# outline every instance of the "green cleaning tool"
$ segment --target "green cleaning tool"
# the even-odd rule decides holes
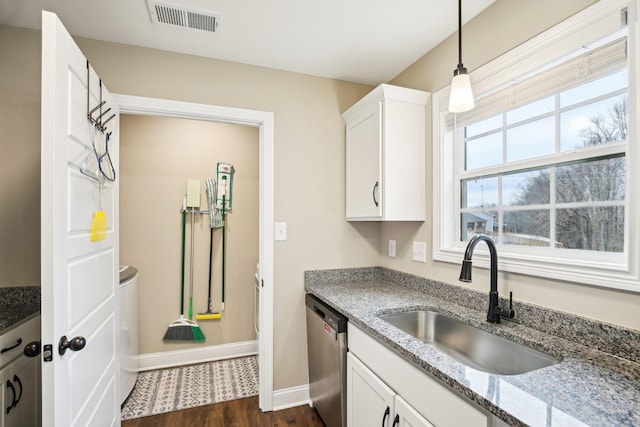
[[[221,210],[222,222],[222,292],[221,303],[222,311],[224,311],[225,305],[225,290],[226,264],[225,260],[226,242],[226,214],[231,211],[232,205],[232,193],[233,177],[235,170],[232,164],[223,162],[217,164],[217,182],[218,184],[215,196],[216,204],[215,208]]]
[[[163,338],[164,341],[195,341],[197,342],[204,341],[204,336],[196,323],[184,317],[184,299],[185,277],[185,246],[186,224],[186,196],[183,200],[183,204],[181,212],[182,218],[182,233],[181,266],[181,289],[180,312],[180,317],[176,320],[169,324],[169,326]]]
[[[200,180],[192,179],[188,179],[188,189],[186,207],[191,211],[191,234],[190,265],[190,269],[189,304],[189,321],[191,321],[197,326],[193,329],[194,335],[194,341],[204,341],[205,339],[204,335],[195,321],[193,321],[193,282],[195,251],[194,252],[195,235],[194,231],[196,210],[199,210],[200,206]]]
[[[213,244],[214,228],[220,228],[222,225],[222,217],[220,211],[215,208],[215,194],[217,187],[217,183],[215,179],[210,178],[205,180],[205,185],[207,197],[210,222],[210,241],[209,264],[209,278],[208,299],[207,312],[196,314],[196,320],[214,320],[221,319],[222,316],[220,312],[213,312],[212,301],[212,275],[213,253]]]
[[[232,164],[224,162],[217,163],[216,174],[217,184],[215,196],[215,207],[222,212],[230,212],[232,209],[232,195],[233,177],[235,170]]]

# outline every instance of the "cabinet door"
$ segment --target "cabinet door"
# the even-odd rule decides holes
[[[356,120],[347,123],[346,140],[347,147],[346,162],[346,213],[347,219],[362,218],[376,219],[382,216],[382,169],[381,155],[382,151],[382,120],[382,103],[376,103],[363,110],[363,114]]]
[[[11,365],[9,365],[4,368],[0,370],[0,392],[2,404],[2,408],[0,408],[0,427],[4,427],[8,425],[5,420],[7,416],[7,408],[11,407],[15,397],[14,393],[15,389],[11,380]]]
[[[392,423],[392,417],[394,413],[394,397],[395,393],[388,387],[371,371],[354,356],[350,352],[347,357],[347,427],[373,427],[378,426],[387,427],[391,427]]]
[[[434,427],[429,421],[420,414],[403,399],[399,396],[395,396],[395,410],[396,414],[394,418],[394,422],[393,427]]]
[[[34,427],[39,425],[40,421],[39,405],[38,405],[40,390],[39,392],[38,365],[40,360],[39,357],[29,358],[31,357],[22,356],[17,359],[11,365],[10,381],[12,382],[16,395],[16,405],[7,415],[5,405],[5,423],[3,427]]]

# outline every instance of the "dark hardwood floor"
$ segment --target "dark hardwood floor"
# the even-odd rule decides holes
[[[147,417],[130,420],[122,422],[122,427],[162,427],[166,426],[189,427],[270,427],[297,426],[306,427],[325,427],[315,409],[305,405],[274,412],[260,412],[257,396],[249,398],[235,400]]]

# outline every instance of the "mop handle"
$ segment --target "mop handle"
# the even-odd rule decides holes
[[[212,226],[210,229],[210,245],[209,262],[210,260],[209,267],[209,278],[208,301],[208,308],[210,312],[212,309],[211,292],[212,294],[212,271],[213,243],[213,239],[214,229]]]
[[[183,208],[182,213],[182,245],[181,280],[181,295],[180,310],[180,314],[183,315],[184,313],[184,301],[185,279],[185,242],[186,236],[185,238],[186,232],[186,209]]]
[[[225,262],[226,240],[225,232],[226,226],[226,197],[223,193],[222,200],[222,294],[221,298],[222,308],[224,311],[225,293]]]
[[[190,293],[189,316],[190,321],[193,317],[192,296],[193,294],[193,281],[194,259],[194,232],[195,212],[195,208],[191,208],[191,240],[190,263]]]

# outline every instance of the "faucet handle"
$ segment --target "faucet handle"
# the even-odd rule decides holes
[[[515,313],[513,309],[513,293],[514,292],[510,291],[509,304],[509,310],[506,311],[507,316],[505,316],[512,320],[515,316]]]

